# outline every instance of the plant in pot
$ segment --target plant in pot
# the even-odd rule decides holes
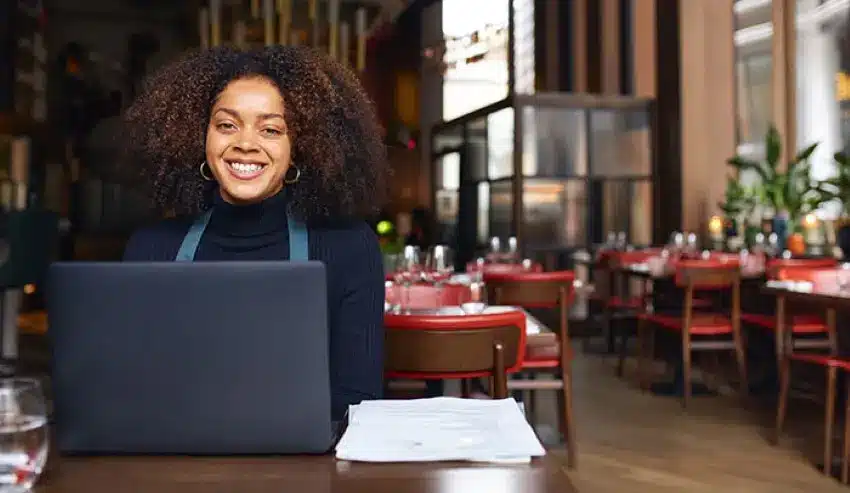
[[[811,144],[800,151],[781,170],[779,163],[782,150],[781,138],[776,128],[772,125],[765,135],[765,158],[762,163],[740,156],[731,157],[727,162],[739,171],[751,170],[757,174],[759,179],[758,192],[758,203],[773,213],[773,232],[777,233],[780,249],[784,249],[789,235],[796,235],[792,242],[798,246],[802,240],[802,232],[801,217],[817,209],[830,198],[824,192],[821,183],[811,177],[810,157],[817,148],[818,143]]]
[[[845,260],[850,259],[850,158],[842,152],[839,152],[834,154],[836,172],[834,176],[821,182],[825,197],[830,201],[834,201],[840,205],[840,213],[838,218],[835,222],[835,227],[836,241],[840,249]]]
[[[743,235],[745,243],[751,243],[753,234],[752,230],[757,227],[752,224],[757,204],[758,191],[756,187],[743,186],[734,176],[728,176],[724,200],[718,203],[718,208],[723,212],[724,222],[728,224],[728,228],[726,232],[726,237],[733,237],[739,235]]]

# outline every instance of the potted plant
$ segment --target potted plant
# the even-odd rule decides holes
[[[723,212],[725,221],[729,223],[731,233],[727,232],[726,236],[735,236],[741,233],[748,240],[747,236],[750,220],[751,222],[757,203],[757,190],[753,187],[749,187],[742,185],[734,176],[727,176],[727,185],[725,191],[724,200],[718,204],[718,208]]]
[[[765,139],[765,158],[762,163],[740,156],[731,157],[727,162],[740,171],[751,170],[759,176],[758,201],[760,205],[773,212],[773,231],[779,236],[780,248],[785,248],[785,242],[789,234],[800,234],[801,219],[804,215],[814,211],[829,199],[819,182],[811,177],[810,158],[819,143],[812,144],[799,151],[782,170],[779,165],[782,148],[781,139],[776,128],[772,126],[768,129]],[[787,230],[790,223],[791,231]]]
[[[839,217],[835,220],[835,227],[836,241],[845,259],[850,258],[850,160],[846,154],[839,152],[834,154],[834,159],[836,171],[834,176],[821,182],[825,197],[830,201],[835,201],[840,207]]]

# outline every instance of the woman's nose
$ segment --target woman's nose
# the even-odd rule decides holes
[[[248,151],[257,150],[258,146],[255,141],[252,134],[248,132],[242,132],[239,136],[236,145],[237,149],[244,151]]]

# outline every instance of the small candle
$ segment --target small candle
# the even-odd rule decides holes
[[[815,214],[810,213],[805,216],[803,220],[803,225],[806,233],[805,238],[806,243],[814,245],[815,244],[821,244],[819,221]]]
[[[723,219],[718,216],[713,216],[710,220],[708,226],[709,231],[711,239],[716,242],[720,242],[723,241],[723,232],[724,226]]]

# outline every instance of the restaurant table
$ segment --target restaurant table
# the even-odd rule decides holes
[[[510,465],[497,465],[462,463],[431,463],[373,464],[338,461],[329,456],[316,456],[212,458],[154,457],[54,458],[33,493],[256,493],[468,493],[477,491],[491,493],[569,493],[577,491],[566,474],[566,468],[556,456],[549,455],[526,464]]]

